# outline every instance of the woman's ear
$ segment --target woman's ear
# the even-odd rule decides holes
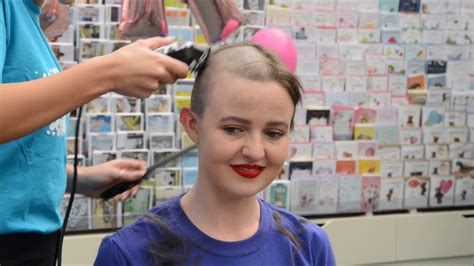
[[[194,113],[193,114],[189,108],[182,108],[180,113],[179,120],[183,127],[186,132],[191,139],[194,143],[198,144],[198,136],[197,123],[197,119]]]

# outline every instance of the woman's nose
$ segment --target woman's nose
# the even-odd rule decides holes
[[[265,154],[264,150],[264,146],[262,142],[262,138],[259,136],[249,136],[244,144],[242,148],[242,154],[253,161],[257,161],[262,159],[263,158]]]

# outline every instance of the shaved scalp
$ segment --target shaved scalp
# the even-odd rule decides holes
[[[216,83],[215,77],[219,76],[218,74],[224,72],[237,76],[237,77],[256,81],[268,82],[276,82],[286,89],[294,104],[294,108],[301,100],[301,85],[297,77],[271,52],[255,44],[248,42],[233,44],[222,47],[212,52],[208,59],[196,78],[191,98],[191,111],[202,118],[207,101],[208,90]]]

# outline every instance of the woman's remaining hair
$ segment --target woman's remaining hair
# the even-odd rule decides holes
[[[237,76],[238,77],[256,81],[272,81],[276,82],[286,89],[290,96],[295,107],[301,101],[302,95],[302,86],[297,76],[291,72],[285,64],[275,55],[270,51],[256,44],[249,42],[242,42],[240,43],[232,44],[221,47],[211,53],[209,57],[197,75],[192,92],[190,108],[197,116],[201,117],[204,113],[207,100],[207,93],[210,86],[214,82],[218,72],[223,71]],[[293,128],[293,117],[291,125]]]

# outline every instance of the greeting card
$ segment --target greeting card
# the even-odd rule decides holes
[[[431,176],[431,185],[429,201],[429,206],[431,207],[448,206],[452,206],[454,203],[454,188],[455,178],[452,176]]]
[[[398,113],[399,122],[398,124],[402,127],[419,127],[420,125],[421,107],[418,105],[406,105],[404,106],[399,106],[399,115]]]
[[[353,108],[349,107],[335,106],[331,106],[331,122],[334,129],[334,140],[351,140],[353,135],[352,124],[354,113]]]
[[[317,108],[325,105],[325,95],[323,92],[317,91],[305,91],[303,94],[303,98],[302,103],[304,108],[311,109]]]
[[[289,151],[288,158],[289,160],[310,159],[312,156],[312,144],[309,142],[303,142],[299,143],[290,143],[289,146]]]
[[[400,135],[399,126],[395,125],[376,125],[376,131],[375,129],[376,134],[376,138],[377,142],[381,145],[395,145],[400,143]]]
[[[427,144],[426,146],[425,144],[425,158],[428,159],[447,159],[448,157],[448,145],[431,144]]]
[[[414,13],[418,13],[420,12],[420,8],[421,0],[400,0],[399,3],[399,12]]]
[[[403,178],[390,178],[392,179],[381,178],[381,183],[379,203],[379,211],[387,210],[391,210],[402,209],[403,207],[404,180]]]
[[[96,165],[100,164],[117,159],[117,152],[115,151],[103,151],[97,150],[92,152],[92,165]],[[85,156],[84,159],[85,161]]]
[[[399,17],[398,13],[381,13],[380,20],[380,26],[382,30],[388,30],[395,29],[399,28]]]
[[[430,31],[424,30],[422,34],[422,42],[425,44],[442,44],[444,41],[444,35],[443,31],[439,31],[435,30]]]
[[[369,93],[365,92],[351,92],[349,91],[344,93],[348,96],[348,104],[350,107],[354,107],[369,106],[370,104]]]
[[[354,127],[354,140],[375,140],[375,125],[373,124],[355,124]]]
[[[403,162],[401,161],[381,161],[381,173],[380,173],[382,178],[386,178],[403,177]]]
[[[360,212],[361,197],[362,187],[362,177],[357,175],[352,176],[339,176],[339,183],[338,206],[338,213],[349,212]]]
[[[461,159],[465,158],[467,159],[469,158],[474,159],[474,143],[452,143],[450,144],[449,145],[449,156],[448,154],[449,159],[455,159],[459,158]]]
[[[474,173],[474,159],[454,159],[452,162],[452,174],[457,177],[462,176],[466,176],[471,175],[471,177]]]
[[[447,131],[443,128],[423,128],[423,143],[426,144],[439,144],[448,143],[448,136]]]
[[[122,208],[121,202],[117,202],[110,200],[105,201],[98,199],[92,199],[91,214],[91,229],[119,228],[119,220],[121,220],[121,212],[118,210]]]
[[[319,187],[317,203],[317,214],[336,213],[337,211],[338,199],[339,179],[335,177],[319,177]]]
[[[451,161],[447,160],[430,160],[429,163],[429,170],[428,172],[430,176],[435,175],[450,175],[451,173]]]
[[[380,160],[378,159],[360,159],[359,162],[359,174],[366,175],[376,175],[380,174]]]
[[[447,129],[447,142],[450,143],[463,143],[467,142],[468,138],[468,134],[469,132],[467,128],[468,127],[450,127],[448,128]]]
[[[380,42],[381,31],[378,29],[359,29],[359,42],[362,43],[367,44],[372,43],[376,43]]]
[[[381,33],[381,42],[385,44],[395,44],[402,43],[401,40],[401,34],[399,30],[383,30]]]
[[[401,148],[401,158],[405,160],[420,159],[424,159],[424,145],[402,145]]]
[[[369,75],[385,75],[386,73],[386,60],[384,56],[374,55],[366,55],[367,73]]]
[[[381,180],[380,176],[362,176],[361,199],[361,211],[366,212],[372,212],[378,210],[380,193],[380,186]]]
[[[130,198],[122,203],[123,223],[124,226],[132,223],[135,221],[145,212],[152,206],[153,192],[153,188],[149,187],[141,187],[140,191],[132,198]]]
[[[424,45],[410,44],[405,46],[406,58],[407,61],[416,60],[424,60],[426,56],[425,47]]]
[[[308,109],[307,111],[306,120],[306,124],[311,125],[317,125],[324,126],[329,125],[330,120],[330,116],[331,110],[328,108],[316,108],[314,109]]]
[[[431,90],[434,89],[441,89],[446,88],[446,76],[444,75],[429,75],[426,77],[427,89]]]
[[[335,143],[333,142],[314,142],[313,145],[313,157],[317,160],[324,159],[322,160],[333,159],[335,158]]]
[[[357,43],[358,41],[358,30],[354,28],[339,28],[337,31],[337,42],[340,43]]]
[[[116,146],[117,150],[128,149],[144,149],[145,147],[145,135],[144,131],[138,131],[134,132],[117,132],[117,136],[116,138],[117,142]]]
[[[407,61],[407,75],[410,76],[422,75],[425,74],[425,61],[419,60],[409,60],[411,61]]]
[[[114,120],[112,116],[112,114],[89,114],[86,119],[87,131],[89,133],[104,133],[113,132],[114,130]]]
[[[336,161],[334,160],[315,160],[313,164],[313,174],[316,175],[334,175],[336,170]]]
[[[369,76],[368,79],[368,89],[373,92],[369,95],[377,94],[376,93],[380,92],[387,91],[388,77],[389,76],[380,75],[382,76]]]
[[[303,88],[304,92],[315,91],[321,91],[321,80],[319,76],[309,75],[299,75]],[[324,97],[321,98],[324,100]]]
[[[291,211],[297,214],[302,215],[309,215],[317,213],[317,208],[318,188],[319,184],[317,179],[300,179],[292,181],[292,189],[291,196],[292,194],[291,207]]]
[[[364,29],[374,29],[379,28],[380,20],[380,16],[378,12],[360,12],[359,15],[359,20],[358,27]]]
[[[88,136],[88,154],[92,154],[94,150],[110,151],[115,149],[116,139],[116,134],[114,133],[90,133]]]
[[[348,175],[352,175],[356,174],[357,170],[357,161],[355,160],[338,160],[336,163],[336,174]]]
[[[288,210],[291,208],[289,203],[291,198],[290,193],[291,195],[291,182],[288,180],[275,180],[268,186],[267,186],[264,193],[266,201],[274,205],[279,208],[282,208]]]
[[[339,46],[339,55],[340,59],[347,60],[362,60],[364,55],[364,48],[362,45],[356,44],[344,43],[340,43]]]
[[[338,12],[337,15],[337,27],[340,28],[356,28],[358,24],[359,13],[357,12]]]
[[[407,94],[407,77],[404,75],[390,75],[389,78],[388,83],[388,87],[390,90],[393,96],[403,96]]]
[[[89,113],[93,114],[100,113],[108,113],[112,111],[110,105],[110,99],[112,98],[105,96],[101,96],[91,101],[85,105],[85,113],[89,114]]]
[[[341,160],[345,160],[356,159],[357,157],[357,143],[353,141],[337,141],[336,144],[336,159]]]
[[[296,72],[299,74],[304,75],[315,75],[319,74],[319,61],[312,59],[302,59],[297,61],[297,68]]]
[[[115,119],[116,131],[120,132],[123,131],[143,131],[144,129],[143,113],[118,113],[115,115]]]
[[[404,166],[404,176],[407,177],[415,176],[420,177],[427,176],[428,174],[429,161],[419,160],[411,160],[409,161],[405,161]]]
[[[313,170],[313,162],[309,160],[301,160],[297,161],[290,161],[289,164],[289,180],[293,179],[304,178],[310,177]]]
[[[91,229],[91,199],[86,197],[82,195],[76,195],[72,206],[72,210],[68,222],[66,229],[70,231],[86,230]],[[70,194],[65,194],[63,200],[61,203],[61,216],[64,217],[70,198]]]
[[[474,178],[472,177],[463,177],[461,178],[456,178],[455,182],[455,186],[454,205],[456,206],[462,206],[473,205],[474,203]]]
[[[341,75],[342,73],[342,61],[337,59],[323,59],[321,60],[320,61],[320,75]],[[323,87],[324,89],[324,85],[323,83]],[[324,79],[323,82],[324,84]]]
[[[408,209],[413,208],[420,208],[427,207],[428,203],[428,199],[430,182],[429,178],[414,177],[410,177],[405,179],[404,205],[404,208]]]
[[[444,107],[441,105],[432,105],[428,106],[428,105],[423,107],[422,114],[423,114],[422,121],[422,126],[425,127],[440,127],[444,125]]]
[[[290,143],[295,142],[309,142],[310,140],[310,127],[306,125],[296,125],[290,135]]]
[[[384,55],[389,59],[404,59],[405,57],[405,48],[403,45],[391,44],[387,44],[389,45],[384,45]]]
[[[422,142],[422,130],[421,128],[417,128],[403,127],[404,128],[400,128],[400,144],[404,145],[415,144],[421,144]]]
[[[365,76],[347,76],[345,83],[345,91],[348,92],[362,92],[367,91],[368,82],[367,81],[367,77]],[[349,105],[353,106],[352,104]]]
[[[357,141],[358,155],[359,158],[374,158],[378,157],[378,143],[375,141]]]
[[[344,91],[345,77],[343,76],[322,76],[322,90],[326,92],[342,92]],[[329,95],[328,97],[327,95],[327,99],[330,99]],[[330,100],[327,101],[330,102]]]
[[[375,108],[376,112],[376,116],[375,123],[378,125],[398,125],[398,108],[393,106],[386,106],[382,107]]]
[[[379,0],[367,0],[365,1],[360,1],[359,4],[359,11],[364,12],[377,12],[378,14],[379,8]]]
[[[377,113],[376,109],[364,107],[356,107],[354,113],[354,123],[357,124],[371,124],[375,123]]]
[[[379,10],[382,12],[389,12],[394,13],[398,12],[399,8],[399,0],[379,0]]]
[[[423,14],[422,17],[422,29],[425,30],[441,30],[444,28],[444,24],[445,20],[442,19],[441,20],[439,15]]]
[[[400,160],[400,148],[397,146],[382,146],[380,147],[379,148],[379,156],[381,160]]]
[[[344,62],[344,73],[349,76],[360,76],[366,80],[367,67],[366,62],[365,60],[347,60],[345,61]],[[365,86],[365,87],[363,91],[367,90],[367,86]],[[351,77],[352,78],[348,78],[347,83],[348,81],[353,78]],[[346,91],[348,91],[347,88]]]
[[[427,74],[442,74],[446,73],[447,63],[446,61],[440,60],[429,60],[431,61],[427,61],[427,66],[426,64],[427,70]]]
[[[333,141],[333,130],[332,126],[311,126],[310,131],[310,133],[311,141],[324,142],[328,142]]]

